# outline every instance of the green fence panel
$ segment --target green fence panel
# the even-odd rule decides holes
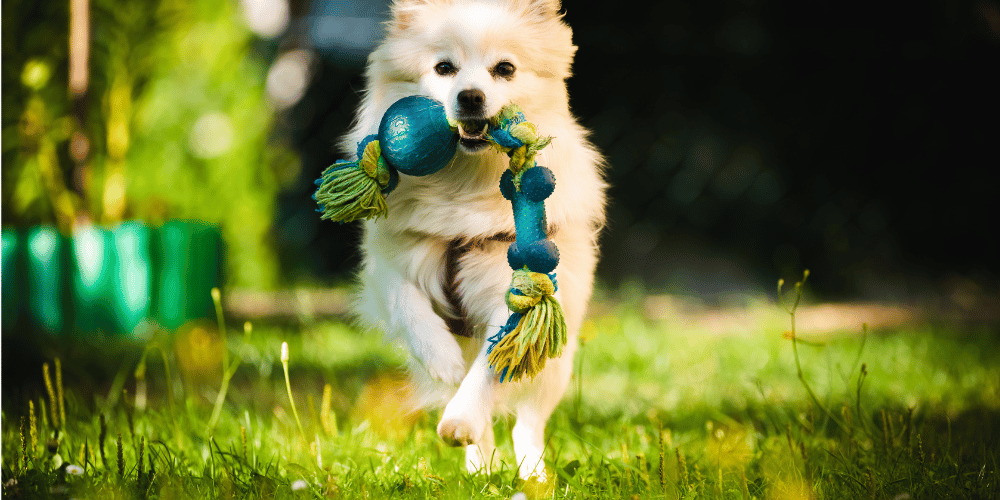
[[[118,332],[132,333],[149,316],[152,309],[152,296],[153,268],[151,252],[151,231],[149,227],[136,221],[131,221],[119,225],[112,230],[115,257],[117,261],[115,281],[110,292],[114,319]]]
[[[198,221],[171,221],[156,229],[138,221],[129,221],[110,228],[95,226],[77,227],[69,238],[63,236],[54,227],[40,226],[29,229],[22,235],[14,229],[3,230],[2,279],[2,322],[4,331],[21,325],[20,320],[26,319],[24,326],[51,333],[92,333],[97,332],[133,334],[147,322],[155,322],[167,329],[175,329],[191,319],[214,317],[214,310],[210,290],[221,284],[222,238],[215,227]]]
[[[6,230],[2,230],[2,270],[0,276],[2,283],[2,295],[0,295],[0,302],[2,302],[2,328],[6,334],[15,325],[20,309],[20,296],[17,292],[17,285],[19,280],[17,263],[19,251],[19,234],[14,230]]]
[[[221,285],[222,257],[223,253],[221,235],[215,227],[202,223],[191,223],[194,227],[194,248],[191,254],[189,285],[190,298],[187,302],[187,307],[186,311],[189,318],[215,318],[214,304],[211,297],[211,289]]]
[[[112,319],[112,307],[111,298],[116,279],[114,245],[111,232],[107,229],[95,225],[75,228],[72,238],[73,260],[71,284],[74,302],[75,322],[74,327],[77,332],[90,333],[99,331],[114,332],[118,329]]]
[[[61,333],[67,324],[64,278],[67,266],[64,237],[52,226],[39,226],[29,230],[25,239],[26,267],[25,279],[26,291],[26,307],[30,321],[35,327],[50,333]]]
[[[158,262],[159,274],[156,286],[156,318],[160,325],[170,329],[177,328],[190,318],[211,317],[213,308],[210,290],[219,283],[221,240],[218,231],[206,224],[194,221],[169,221],[159,228],[154,258]]]

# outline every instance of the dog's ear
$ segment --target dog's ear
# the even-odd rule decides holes
[[[447,5],[455,0],[394,0],[391,5],[388,26],[389,32],[397,32],[404,31],[412,26],[415,17],[418,10],[429,5]],[[540,18],[548,19],[560,17],[561,0],[515,0],[511,3],[516,6],[520,5],[523,10]]]
[[[440,3],[440,0],[394,0],[391,5],[390,12],[390,19],[388,23],[389,31],[399,32],[408,29],[413,23],[416,11],[420,8],[429,4],[436,3]]]
[[[561,6],[561,0],[528,0],[529,10],[534,13],[543,17],[549,18],[554,17],[558,17]]]

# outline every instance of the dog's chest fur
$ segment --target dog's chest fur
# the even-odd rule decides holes
[[[438,305],[438,314],[442,316],[451,333],[456,336],[469,337],[474,335],[473,323],[470,319],[467,309],[463,303],[460,288],[460,267],[462,259],[466,254],[472,251],[486,251],[487,247],[501,242],[503,248],[515,241],[516,235],[511,232],[500,232],[484,238],[470,240],[456,239],[449,241],[444,260],[444,278],[442,282],[442,289],[446,304]],[[550,239],[554,236],[555,230],[554,226],[549,226],[546,233]]]

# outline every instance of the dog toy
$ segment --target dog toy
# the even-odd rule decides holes
[[[510,104],[488,122],[486,141],[510,158],[509,167],[500,178],[500,193],[512,204],[516,236],[507,253],[508,263],[514,272],[505,300],[512,313],[503,327],[489,339],[488,362],[502,382],[534,377],[543,369],[547,359],[560,356],[567,341],[567,330],[561,306],[553,296],[558,287],[554,271],[559,261],[559,253],[554,243],[546,239],[547,224],[543,202],[554,191],[555,181],[552,171],[535,163],[536,154],[550,143],[551,138],[541,136],[516,105]],[[431,175],[447,165],[456,152],[458,140],[457,123],[449,122],[442,104],[424,96],[409,96],[391,105],[380,122],[378,134],[366,137],[358,145],[357,162],[341,161],[327,168],[316,182],[318,188],[313,197],[319,204],[323,219],[348,222],[361,218],[387,217],[386,196],[398,185],[399,173],[415,176]]]
[[[517,380],[525,376],[532,377],[541,371],[547,359],[560,356],[567,341],[567,331],[562,309],[553,295],[558,288],[554,272],[559,260],[558,249],[554,243],[546,239],[547,222],[543,202],[554,192],[555,182],[553,173],[547,168],[536,164],[535,155],[550,142],[552,138],[539,136],[534,125],[526,121],[525,116],[516,105],[509,105],[490,123],[489,142],[510,157],[509,169],[502,174],[500,182],[501,194],[512,203],[515,225],[515,242],[508,247],[508,263],[514,271],[511,284],[506,296],[506,303],[513,312],[499,332],[488,339],[492,343],[487,350],[489,364],[499,375],[501,380]]]

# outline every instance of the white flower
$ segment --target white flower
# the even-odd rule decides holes
[[[283,342],[281,348],[281,353],[280,358],[283,363],[287,363],[289,359],[289,350],[287,342]]]
[[[527,495],[523,492],[516,492],[511,498],[511,500],[527,500]]]
[[[298,491],[303,490],[307,488],[307,483],[304,479],[300,479],[295,481],[291,484],[291,490],[294,491]]]
[[[71,475],[76,476],[81,476],[84,474],[84,470],[81,466],[77,465],[68,465],[66,468],[66,472]]]

